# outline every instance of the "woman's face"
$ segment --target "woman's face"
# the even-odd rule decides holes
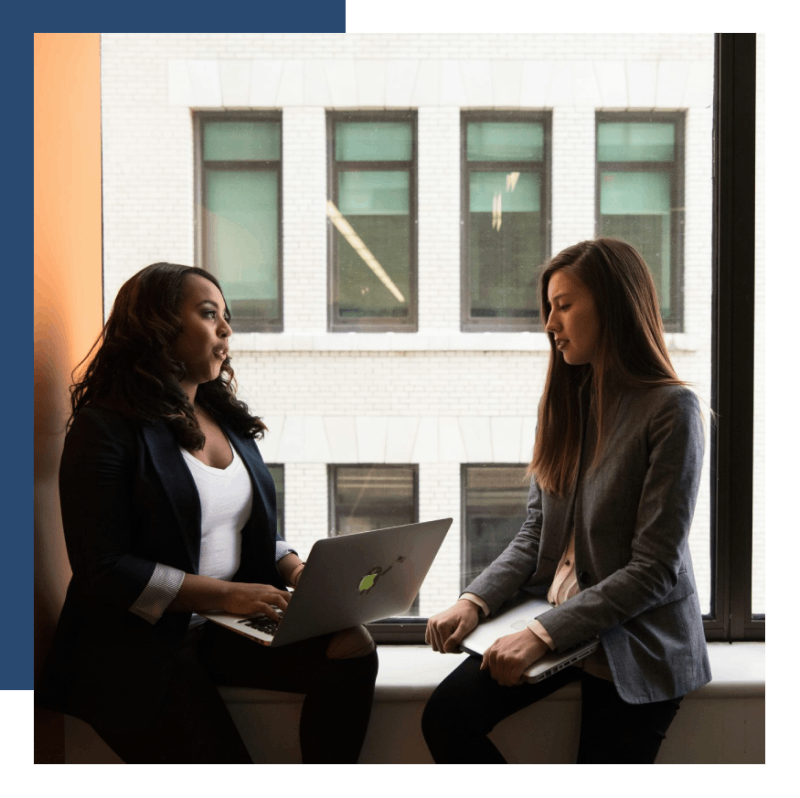
[[[187,374],[180,384],[191,396],[198,385],[216,379],[228,354],[231,328],[225,318],[226,308],[222,294],[212,282],[194,274],[189,274],[184,279],[184,297],[180,310],[182,330],[173,347],[173,356],[184,363]]]
[[[554,336],[557,349],[563,355],[565,362],[571,365],[593,364],[599,339],[600,321],[595,301],[590,291],[581,280],[561,268],[551,276],[547,288],[547,297],[551,308],[545,330]]]

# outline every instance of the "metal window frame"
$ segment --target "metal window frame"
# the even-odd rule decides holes
[[[550,259],[551,253],[552,208],[551,200],[552,160],[552,111],[516,111],[462,110],[460,119],[461,155],[461,332],[499,332],[544,331],[538,310],[534,319],[508,318],[484,318],[471,316],[469,180],[470,173],[474,171],[495,171],[505,169],[540,174],[542,187],[540,232],[543,243],[543,263]],[[467,161],[467,127],[470,122],[541,122],[544,129],[544,154],[541,161]]]
[[[705,622],[707,640],[764,640],[766,619],[752,615],[752,559],[755,265],[756,33],[716,34],[715,49],[714,190],[712,389],[713,424],[711,434],[712,511],[711,542],[712,566],[712,612]]]
[[[382,317],[366,317],[355,320],[349,319],[345,321],[338,318],[337,288],[339,277],[337,250],[337,233],[330,219],[327,220],[328,278],[328,332],[394,332],[413,333],[418,331],[418,127],[416,110],[402,111],[372,111],[350,110],[346,111],[328,111],[326,115],[327,139],[327,198],[338,205],[338,175],[340,171],[406,171],[409,175],[409,311],[406,319],[388,320]],[[410,161],[337,161],[335,154],[335,124],[342,121],[367,122],[388,122],[401,121],[410,123],[412,132],[412,151]]]
[[[685,211],[685,143],[686,111],[616,111],[602,110],[595,113],[595,233],[598,237],[602,234],[600,227],[601,170],[608,170],[628,172],[668,172],[672,175],[670,203],[672,222],[670,240],[671,255],[670,264],[670,290],[671,318],[663,321],[665,332],[684,332],[684,271]],[[675,153],[673,161],[606,161],[600,162],[597,154],[598,130],[600,124],[610,122],[661,122],[672,122],[675,126]]]
[[[207,232],[203,223],[206,192],[206,170],[220,169],[250,171],[273,171],[277,174],[278,196],[278,253],[277,276],[278,313],[277,319],[265,321],[261,319],[234,315],[231,323],[234,332],[282,332],[284,327],[283,278],[283,192],[282,188],[283,136],[282,115],[280,111],[193,111],[192,116],[194,138],[195,212],[195,235],[194,239],[195,263],[213,274],[207,263]],[[279,160],[240,161],[225,161],[213,162],[213,166],[203,160],[204,123],[208,121],[255,121],[278,122],[281,127],[280,155]]]

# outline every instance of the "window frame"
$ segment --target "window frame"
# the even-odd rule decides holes
[[[711,502],[712,610],[704,622],[707,640],[765,640],[765,617],[752,614],[754,363],[756,110],[756,33],[716,34],[715,53],[714,193],[713,197],[712,406],[715,414],[711,430]]]
[[[402,111],[337,111],[326,112],[327,158],[327,198],[338,207],[338,176],[341,171],[407,171],[409,178],[409,280],[408,315],[405,320],[391,320],[375,317],[343,321],[338,318],[338,286],[339,274],[337,250],[337,239],[338,233],[329,217],[327,221],[328,281],[328,302],[327,307],[329,332],[397,332],[412,333],[418,331],[418,120],[416,110]],[[365,122],[410,122],[412,134],[412,148],[410,161],[337,161],[335,155],[335,124],[342,121]],[[403,170],[397,167],[401,164],[407,164]]]
[[[685,140],[686,114],[685,110],[675,111],[615,111],[603,110],[595,112],[595,233],[597,237],[601,236],[601,171],[671,173],[670,213],[671,223],[670,248],[671,252],[670,273],[670,295],[671,319],[663,320],[664,332],[683,332],[684,326],[685,194]],[[673,161],[600,161],[597,150],[600,124],[609,122],[672,122],[675,126],[675,151]]]
[[[207,249],[207,231],[203,223],[206,193],[206,168],[248,171],[274,171],[277,176],[278,195],[277,199],[278,215],[277,241],[278,245],[277,279],[278,315],[276,319],[263,321],[252,317],[238,317],[234,312],[231,323],[234,333],[265,332],[270,334],[284,331],[283,261],[283,190],[282,186],[283,158],[283,136],[282,113],[278,111],[192,111],[192,119],[194,139],[195,207],[195,263],[219,279],[219,275],[209,268],[206,255]],[[204,124],[208,121],[255,121],[278,122],[281,130],[280,145],[280,156],[278,160],[245,161],[220,161],[211,166],[203,160]]]
[[[495,111],[466,109],[461,111],[460,125],[461,145],[461,257],[461,332],[541,332],[544,328],[537,306],[535,320],[507,318],[483,318],[471,316],[471,301],[469,178],[471,172],[506,170],[540,174],[542,187],[540,233],[543,244],[543,264],[551,257],[552,208],[551,203],[552,159],[552,111]],[[541,122],[544,129],[544,155],[541,161],[467,161],[467,127],[470,122]]]

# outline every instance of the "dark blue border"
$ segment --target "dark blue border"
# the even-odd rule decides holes
[[[235,5],[235,14],[218,2],[200,0],[190,3],[143,0],[126,8],[113,8],[106,4],[84,7],[44,1],[17,8],[3,37],[2,55],[3,73],[12,78],[6,82],[6,106],[15,123],[4,126],[4,151],[16,153],[6,161],[9,191],[5,192],[6,253],[4,273],[6,336],[12,363],[4,395],[5,490],[9,498],[2,525],[3,578],[0,599],[4,608],[10,609],[3,626],[3,655],[0,659],[0,690],[32,690],[33,684],[33,453],[31,443],[33,396],[32,379],[17,379],[22,365],[17,364],[19,341],[26,338],[23,321],[31,327],[32,289],[33,193],[32,173],[33,153],[33,32],[135,31],[140,32],[345,32],[346,0],[303,0],[293,3],[245,0]],[[26,362],[32,363],[32,350]]]

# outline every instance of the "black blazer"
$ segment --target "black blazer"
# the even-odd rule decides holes
[[[36,689],[37,703],[83,719],[95,726],[121,730],[145,727],[163,700],[171,666],[192,614],[167,612],[154,625],[129,611],[150,580],[157,561],[196,575],[199,561],[201,533],[201,509],[194,481],[171,431],[162,423],[140,423],[126,419],[108,409],[94,407],[81,410],[66,437],[59,477],[63,526],[73,574],[48,660]],[[245,464],[253,484],[252,516],[242,531],[241,566],[233,580],[286,587],[275,565],[276,531],[276,496],[274,484],[254,441],[241,436],[223,423],[223,430]]]

